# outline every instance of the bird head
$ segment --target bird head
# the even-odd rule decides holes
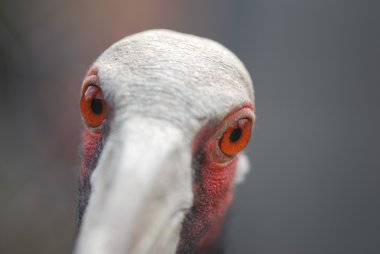
[[[206,39],[166,30],[152,30],[126,37],[108,48],[89,69],[82,84],[80,107],[84,124],[82,160],[80,178],[79,205],[79,233],[74,254],[132,253],[137,254],[160,253],[196,253],[208,247],[217,236],[225,214],[231,202],[235,183],[241,180],[248,168],[246,159],[242,153],[250,138],[255,119],[254,112],[254,95],[251,80],[245,67],[234,54],[216,42]]]

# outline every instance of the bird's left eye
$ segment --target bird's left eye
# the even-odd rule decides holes
[[[83,119],[88,126],[94,128],[98,127],[105,121],[106,113],[106,105],[103,93],[100,87],[93,85],[89,85],[83,90],[80,103],[81,111]]]
[[[252,127],[253,124],[251,119],[244,118],[239,120],[233,125],[228,128],[224,133],[222,137],[219,142],[219,146],[221,150],[224,154],[228,156],[232,156],[238,153],[244,149],[248,143],[250,139],[251,135]]]

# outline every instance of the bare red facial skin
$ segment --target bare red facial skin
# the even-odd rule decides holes
[[[88,171],[92,171],[96,166],[103,144],[102,146],[103,133],[101,132],[94,133],[89,130],[85,128],[82,132],[83,144],[83,150],[80,179],[81,181],[81,185],[85,185],[85,179],[88,172]]]
[[[81,223],[84,212],[87,206],[91,191],[90,177],[98,162],[99,157],[101,152],[103,148],[104,140],[104,136],[103,131],[95,133],[85,127],[82,133],[83,144],[82,151],[82,161],[80,171],[80,183],[78,197],[78,217],[77,226],[79,227]]]
[[[177,253],[205,253],[214,242],[218,236],[223,222],[223,217],[227,211],[231,203],[233,196],[234,179],[238,160],[236,156],[221,160],[215,159],[215,150],[218,143],[214,135],[215,131],[221,126],[212,123],[201,129],[196,138],[193,145],[193,168],[194,172],[193,183],[193,191],[194,195],[193,206],[189,212],[185,216],[181,233],[180,242],[177,249]],[[236,116],[235,112],[226,118],[223,122]],[[252,104],[248,104],[243,107],[253,110]]]
[[[104,128],[90,129],[85,125],[82,134],[82,159],[80,171],[79,203],[78,204],[78,226],[80,226],[81,220],[85,209],[87,205],[91,190],[90,177],[98,162],[99,157],[101,152],[103,148],[104,140]],[[90,84],[98,84],[97,68],[92,66],[87,73],[84,79],[82,89]]]
[[[101,129],[98,131],[94,131],[90,130],[86,127],[83,128],[82,135],[83,148],[82,157],[81,172],[80,177],[82,186],[85,182],[85,177],[87,174],[89,169],[93,169],[97,164],[98,156],[102,148],[101,146],[101,142],[103,135]],[[85,88],[92,84],[98,84],[98,70],[96,67],[92,66],[88,71],[85,76],[81,90],[81,94],[83,94]]]

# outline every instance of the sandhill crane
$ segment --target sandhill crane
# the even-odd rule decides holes
[[[241,180],[248,168],[247,160],[241,152],[249,141],[255,120],[253,86],[247,70],[237,57],[223,46],[211,40],[167,30],[151,30],[126,37],[105,50],[89,69],[82,84],[80,106],[84,124],[83,137],[83,155],[81,169],[79,200],[79,233],[74,254],[101,254],[204,253],[217,236],[225,214],[231,202],[235,183]]]

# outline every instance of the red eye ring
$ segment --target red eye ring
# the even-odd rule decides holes
[[[91,84],[83,88],[80,103],[81,111],[83,120],[88,126],[92,128],[96,128],[100,126],[105,120],[106,116],[107,107],[102,90],[101,88],[96,85]]]
[[[227,128],[219,142],[220,149],[225,155],[229,156],[233,156],[243,150],[247,145],[250,139],[252,130],[253,123],[251,119],[247,118],[242,118],[234,123],[233,125]]]

